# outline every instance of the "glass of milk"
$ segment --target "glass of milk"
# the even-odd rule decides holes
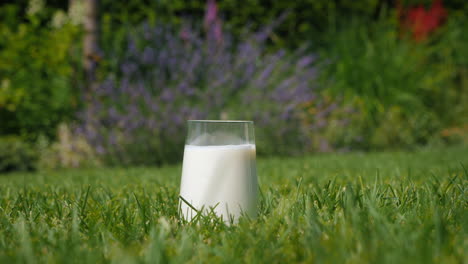
[[[256,153],[254,131],[254,125],[252,121],[196,120],[188,120],[188,132],[184,152],[183,165],[180,192],[180,214],[187,220],[192,220],[198,213],[203,214],[213,211],[217,216],[221,217],[226,223],[237,222],[240,215],[245,214],[253,218],[256,218],[257,196]]]

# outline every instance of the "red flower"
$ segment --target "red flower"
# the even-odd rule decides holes
[[[428,9],[424,8],[424,6],[420,5],[404,10],[399,1],[397,7],[399,14],[400,22],[405,30],[410,30],[412,36],[415,41],[422,41],[426,39],[433,32],[439,27],[443,24],[447,16],[447,10],[443,7],[442,0],[433,0],[431,7]]]

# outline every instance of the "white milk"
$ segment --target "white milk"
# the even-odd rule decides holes
[[[243,212],[252,217],[256,217],[257,187],[257,181],[255,157],[255,145],[251,144],[246,144],[242,145],[208,146],[201,146],[185,145],[180,195],[194,207],[199,211],[203,206],[206,212],[211,207],[216,207],[212,210],[226,221],[233,217],[235,221]],[[180,201],[182,214],[185,219],[190,220],[197,214],[185,202]]]

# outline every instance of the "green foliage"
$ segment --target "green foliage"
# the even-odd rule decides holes
[[[375,22],[379,14],[392,14],[385,10],[389,1],[304,0],[294,1],[249,0],[245,1],[219,0],[218,4],[224,27],[235,34],[235,38],[242,38],[247,30],[255,30],[269,24],[285,11],[290,13],[275,30],[269,41],[275,48],[296,47],[306,42],[316,48],[322,48],[322,57],[327,59],[329,64],[324,69],[323,93],[335,99],[343,96],[345,105],[354,109],[353,114],[334,112],[328,126],[315,141],[318,146],[321,138],[331,141],[331,149],[342,147],[364,149],[395,147],[409,147],[440,140],[454,142],[463,141],[464,129],[468,123],[468,26],[466,14],[468,1],[458,0],[442,1],[449,12],[447,24],[442,28],[426,43],[415,44],[405,39],[390,15]],[[66,1],[47,1],[48,6],[31,14],[27,2],[46,2],[22,0],[0,5],[0,135],[15,134],[33,141],[39,135],[54,136],[58,123],[72,120],[78,103],[76,87],[81,77],[75,66],[79,64],[79,46],[81,33],[79,27],[66,22],[57,26],[54,19],[57,10],[66,9]],[[184,18],[190,17],[201,20],[206,4],[205,0],[186,1],[174,0],[146,1],[142,0],[120,1],[103,0],[101,4],[102,32],[102,51],[115,50],[118,55],[125,51],[128,31],[143,21],[181,24]],[[102,61],[100,77],[108,76],[110,69],[119,69],[118,59]],[[407,7],[419,4],[429,6],[432,0],[402,0],[403,5]],[[283,150],[296,135],[290,134],[290,138],[276,135],[275,140],[284,142]],[[276,131],[259,129],[259,143]],[[285,122],[284,126],[299,127],[299,123]],[[349,124],[345,129],[341,121],[346,117]],[[161,156],[174,155],[161,149]],[[140,148],[139,144],[133,144],[131,148]],[[148,143],[147,148],[158,143]]]
[[[217,2],[224,26],[232,32],[237,37],[242,36],[247,30],[256,31],[276,20],[284,11],[289,13],[285,20],[277,27],[271,40],[276,47],[282,47],[287,46],[296,47],[302,44],[305,39],[309,39],[311,35],[315,35],[327,27],[329,22],[342,16],[357,15],[371,18],[382,8],[377,0],[352,1],[340,0],[336,1],[320,0],[279,1],[269,0],[248,0],[241,3],[233,0],[218,0]],[[185,1],[181,0],[174,0],[150,1],[136,0],[125,2],[107,0],[102,2],[103,15],[109,18],[113,24],[119,25],[123,23],[138,24],[149,19],[151,21],[161,21],[173,24],[182,24],[184,19],[202,17],[205,11],[206,0]]]
[[[444,128],[456,124],[460,125],[466,123],[467,106],[465,102],[468,94],[467,85],[459,80],[467,77],[463,72],[467,65],[463,55],[467,41],[462,28],[466,28],[466,20],[459,19],[450,23],[427,43],[414,43],[407,39],[398,31],[396,26],[384,20],[373,23],[354,19],[345,29],[328,31],[328,42],[327,49],[322,49],[322,57],[327,59],[328,66],[324,67],[322,75],[325,93],[335,96],[343,96],[346,103],[352,105],[360,114],[352,121],[350,128],[363,139],[358,145],[362,148],[405,147],[426,144]]]
[[[233,0],[217,0],[219,11],[223,18],[223,24],[238,37],[247,30],[257,30],[269,24],[284,12],[289,12],[288,16],[276,29],[271,39],[273,45],[277,47],[296,47],[302,45],[305,40],[310,40],[316,45],[322,45],[322,33],[328,29],[329,24],[340,23],[346,23],[350,17],[358,17],[372,20],[378,17],[381,13],[385,13],[394,7],[394,1],[364,0],[359,1],[339,0],[306,0],[286,1],[264,0],[246,0],[241,2]],[[148,1],[143,0],[121,1],[103,0],[101,4],[102,15],[108,17],[113,25],[132,24],[138,24],[144,21],[161,21],[173,24],[182,24],[184,17],[199,18],[203,17],[206,0],[194,0],[190,1],[178,0],[170,0]],[[462,13],[468,9],[468,2],[463,0],[446,0],[442,3],[452,13]],[[402,0],[403,6],[421,5],[430,6],[433,0]]]
[[[276,1],[272,0],[249,0],[240,2],[233,0],[218,0],[219,11],[222,16],[224,25],[237,36],[242,35],[248,29],[255,31],[271,23],[285,11],[289,12],[287,18],[278,26],[272,39],[273,44],[279,47],[301,45],[305,39],[310,39],[310,36],[319,37],[318,33],[325,29],[330,20],[344,16],[356,15],[360,16],[371,17],[378,13],[381,7],[378,0],[371,0],[353,1],[339,0],[335,1],[321,0]],[[147,1],[141,0],[125,1],[116,1],[104,0],[101,5],[104,15],[110,16],[113,24],[119,24],[126,23],[137,24],[147,20],[160,21],[176,24],[182,24],[184,17],[199,18],[203,16],[207,0],[196,0],[192,1],[174,0]]]
[[[57,131],[57,137],[55,142],[51,143],[46,137],[42,136],[39,137],[36,143],[36,148],[41,154],[38,161],[38,168],[42,170],[46,170],[63,168],[90,167],[98,167],[102,164],[99,158],[95,153],[94,150],[84,138],[74,135],[66,124],[59,124]]]
[[[18,134],[31,138],[36,138],[40,133],[51,137],[55,132],[55,128],[58,123],[70,117],[73,109],[77,104],[75,96],[77,92],[73,90],[73,76],[76,72],[73,67],[73,59],[77,57],[71,49],[80,33],[77,27],[69,24],[53,27],[43,20],[40,13],[29,16],[27,21],[18,23],[14,27],[0,22],[0,118],[2,122],[0,129],[0,134]]]
[[[430,45],[431,56],[427,63],[431,65],[438,71],[448,75],[449,82],[440,87],[432,96],[438,100],[434,100],[434,111],[443,119],[446,126],[460,126],[468,124],[468,87],[468,17],[464,13],[459,15],[453,15],[447,23],[434,37]]]
[[[36,169],[37,158],[38,154],[33,147],[33,146],[25,142],[19,138],[10,136],[11,137],[0,137],[0,173],[4,172],[19,171],[25,171],[32,170]]]
[[[20,174],[0,177],[0,263],[55,263],[59,262],[90,263],[350,263],[463,263],[468,226],[465,191],[468,186],[468,153],[466,149],[438,149],[415,153],[337,154],[312,157],[258,160],[258,172],[261,192],[257,219],[241,219],[238,225],[228,226],[213,217],[205,217],[198,223],[184,223],[178,215],[178,194],[180,167],[84,170],[63,171],[54,173]]]

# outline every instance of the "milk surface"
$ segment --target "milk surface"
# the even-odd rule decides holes
[[[257,190],[258,186],[257,181],[255,157],[255,145],[251,144],[246,144],[242,145],[202,146],[185,145],[180,195],[196,209],[201,210],[203,206],[205,214],[210,207],[214,207],[213,211],[227,222],[232,218],[236,221],[241,214],[243,212],[252,217],[256,217]],[[184,202],[180,200],[181,213],[185,219],[190,220],[198,213],[193,210]]]

